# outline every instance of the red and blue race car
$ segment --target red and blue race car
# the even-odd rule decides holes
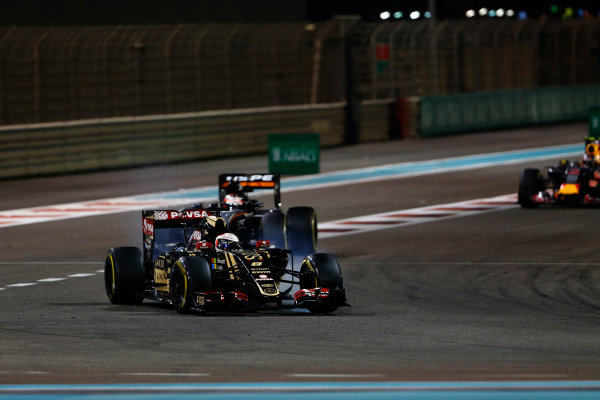
[[[518,203],[524,208],[531,208],[549,204],[556,205],[593,205],[600,204],[600,138],[588,137],[585,141],[585,152],[581,161],[562,160],[555,166],[547,166],[542,170],[534,168],[527,168],[522,171],[519,178],[518,195]]]

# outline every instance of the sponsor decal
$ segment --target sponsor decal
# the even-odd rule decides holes
[[[254,274],[268,274],[271,272],[269,268],[251,268],[251,272]]]
[[[273,181],[274,175],[272,174],[252,174],[250,175],[237,175],[227,176],[226,179],[227,182],[249,182],[264,181],[266,182]]]
[[[202,235],[200,231],[195,229],[191,236],[191,239],[195,241],[201,241],[202,239]]]
[[[318,156],[316,151],[312,149],[298,148],[286,148],[282,151],[278,148],[273,150],[280,150],[273,153],[273,160],[277,162],[300,162],[313,163],[318,160]]]
[[[154,219],[157,220],[166,220],[168,219],[168,215],[166,211],[155,211],[154,214]]]
[[[208,217],[210,214],[206,210],[202,209],[196,210],[184,210],[180,211],[172,210],[166,210],[154,211],[154,220],[163,220],[186,219],[199,219]]]
[[[242,186],[246,187],[267,188],[271,188],[275,187],[274,176],[273,174],[252,174],[248,175],[235,175],[227,176],[225,181],[221,186],[226,187],[233,183],[238,183]]]
[[[212,249],[212,243],[204,241],[203,241],[196,243],[195,248],[196,250],[205,249]]]
[[[268,278],[268,276],[264,274],[262,274],[257,277],[259,278]]]
[[[268,240],[258,240],[260,241],[256,241],[256,248],[266,248],[270,247],[270,241]]]
[[[181,218],[190,219],[199,219],[204,218],[209,216],[209,214],[206,210],[202,209],[203,210],[185,210],[181,211],[180,216]]]
[[[144,218],[143,221],[143,234],[150,237],[153,237],[154,231],[154,223],[153,219],[149,218]]]

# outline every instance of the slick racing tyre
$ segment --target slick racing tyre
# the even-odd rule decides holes
[[[105,287],[108,298],[114,304],[139,304],[143,301],[145,288],[145,272],[142,253],[140,249],[136,247],[118,247],[109,249],[105,262],[104,276],[105,280]]]
[[[174,263],[171,274],[170,281],[171,300],[175,309],[180,313],[188,313],[194,304],[193,297],[194,293],[199,292],[209,292],[213,289],[210,265],[204,257],[196,256],[181,257]]]
[[[284,230],[284,215],[278,211],[272,211],[274,212],[269,212],[263,215],[261,219],[261,232],[262,230],[261,240],[269,240],[271,245],[277,248],[286,249],[286,244]]]
[[[536,194],[545,188],[544,187],[539,169],[527,168],[521,172],[519,179],[518,196],[518,202],[522,208],[533,208],[538,206],[530,197]]]
[[[330,296],[324,301],[308,307],[308,310],[312,313],[319,314],[333,312],[340,306],[345,304],[345,294],[341,269],[337,260],[333,255],[326,253],[315,253],[306,257],[301,265],[300,274],[300,288],[304,289],[325,288],[329,289]]]
[[[303,257],[316,251],[317,245],[317,217],[315,211],[312,207],[292,207],[287,211],[286,226],[286,232],[288,249],[295,255]]]

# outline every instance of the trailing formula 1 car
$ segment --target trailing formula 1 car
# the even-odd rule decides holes
[[[600,204],[600,138],[587,137],[585,141],[585,153],[581,161],[571,162],[567,160],[562,160],[555,166],[548,166],[541,170],[533,168],[526,168],[520,173],[518,192],[518,203],[524,208],[531,208],[546,204],[571,205],[585,205]]]
[[[222,210],[220,214],[225,220],[230,231],[238,236],[241,241],[252,243],[262,240],[269,240],[274,247],[289,249],[297,260],[301,260],[307,255],[317,251],[317,218],[315,210],[311,207],[303,206],[290,207],[285,214],[281,208],[280,174],[263,174],[259,173],[251,174],[229,173],[219,175],[218,179],[219,197],[218,203],[212,204],[206,209],[218,209]],[[274,208],[264,208],[262,203],[254,199],[249,199],[248,194],[257,190],[272,190],[274,197]]]
[[[313,313],[329,313],[346,304],[342,273],[337,259],[329,253],[313,253],[304,258],[299,269],[288,266],[289,250],[271,247],[270,241],[260,240],[252,244],[242,242],[235,234],[228,232],[225,221],[218,212],[195,208],[180,211],[172,210],[147,210],[142,212],[143,251],[136,247],[116,247],[109,250],[105,262],[104,276],[106,293],[112,304],[140,304],[145,298],[171,304],[180,313],[194,312],[203,313],[214,310],[257,310],[291,308],[304,308]]]

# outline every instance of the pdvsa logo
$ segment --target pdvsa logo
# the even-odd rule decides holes
[[[172,218],[196,219],[204,218],[209,216],[209,214],[205,211],[207,210],[184,210],[180,212],[175,212],[175,215],[172,215]]]

